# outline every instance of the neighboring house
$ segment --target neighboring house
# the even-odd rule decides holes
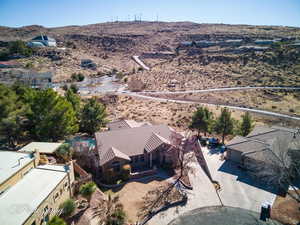
[[[70,198],[73,194],[72,188],[74,181],[73,163],[66,165],[38,165],[40,159],[38,151],[31,153],[27,153],[7,151],[0,151],[0,213],[0,224],[11,225],[35,225],[46,224],[55,215],[59,214],[59,206],[66,200]]]
[[[45,35],[40,35],[36,37],[32,39],[32,40],[28,42],[28,46],[33,47],[55,47],[57,46],[56,41],[55,39]]]
[[[51,72],[36,72],[28,70],[22,69],[11,69],[9,70],[1,70],[0,73],[0,83],[8,84],[19,83],[23,84],[32,88],[37,88],[41,89],[52,88],[52,83],[53,73]]]
[[[172,129],[165,125],[149,125],[133,126],[131,127],[127,122],[122,122],[118,121],[109,125],[111,131],[99,132],[95,134],[97,146],[99,167],[103,173],[108,169],[113,168],[115,172],[119,172],[123,165],[130,164],[132,169],[139,168],[151,168],[155,165],[158,166],[167,163],[171,163],[171,158],[168,152],[171,146],[171,141]],[[131,120],[131,126],[133,123]]]
[[[114,121],[107,124],[108,129],[111,130],[115,130],[127,128],[141,127],[142,126],[152,125],[151,123],[147,122],[137,122],[133,120],[117,120],[119,121]]]
[[[245,137],[237,136],[230,141],[226,146],[227,147],[226,158],[229,160],[239,163],[243,167],[247,168],[247,163],[253,163],[258,162],[267,163],[271,161],[276,161],[274,153],[270,150],[270,146],[275,139],[280,137],[292,141],[297,130],[287,128],[274,126],[272,127],[257,126],[250,134]]]

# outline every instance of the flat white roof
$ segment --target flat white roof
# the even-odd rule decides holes
[[[11,225],[20,225],[24,223],[38,207],[64,178],[68,174],[65,172],[57,171],[46,169],[42,169],[32,168],[30,172],[23,177],[17,184],[13,186],[8,190],[0,196],[0,224]]]
[[[32,159],[29,153],[23,153],[11,151],[0,151],[0,184],[1,184],[21,169],[34,159],[33,157]]]
[[[52,165],[47,164],[43,165],[39,165],[37,168],[42,169],[57,170],[55,171],[67,172],[67,167],[64,165]]]
[[[18,151],[27,152],[34,152],[35,150],[39,150],[40,153],[53,154],[62,144],[63,143],[47,142],[31,142],[31,143],[25,146]]]

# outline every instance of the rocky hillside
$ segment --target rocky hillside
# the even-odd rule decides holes
[[[300,28],[289,27],[269,26],[230,25],[220,24],[199,24],[188,22],[167,23],[163,22],[117,22],[111,23],[94,24],[83,26],[72,26],[52,28],[47,28],[36,25],[18,28],[0,27],[0,40],[2,45],[9,41],[20,39],[26,41],[42,33],[55,38],[58,42],[59,46],[68,48],[68,53],[63,55],[59,60],[43,60],[39,58],[41,63],[37,66],[56,70],[56,79],[67,79],[74,72],[81,71],[88,75],[114,69],[123,73],[132,75],[129,79],[141,79],[146,85],[146,89],[180,89],[240,85],[300,85],[300,48],[292,45],[290,40],[300,39]],[[139,71],[136,63],[131,60],[132,55],[140,55],[147,65],[151,67],[150,71]],[[80,59],[92,59],[97,65],[97,71],[83,70],[80,66]],[[256,44],[256,40],[280,40],[276,44],[260,45]],[[31,59],[23,59],[22,63],[24,64],[37,61],[35,57]],[[171,80],[177,80],[176,85],[170,85]],[[237,46],[234,41],[241,41]]]

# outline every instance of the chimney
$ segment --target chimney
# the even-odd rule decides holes
[[[35,159],[34,162],[36,168],[39,164],[40,160],[40,154],[38,149],[35,149],[33,153]]]

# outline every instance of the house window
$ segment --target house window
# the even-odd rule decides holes
[[[141,155],[141,162],[144,162],[145,160],[145,159],[144,155]]]
[[[55,195],[54,199],[54,203],[56,201],[59,196],[59,195],[58,191]]]
[[[47,213],[48,211],[48,207],[47,205],[44,209],[44,213]]]
[[[137,156],[133,159],[135,159],[135,163],[138,163],[139,161],[139,156]]]
[[[119,172],[120,170],[120,162],[119,161],[116,161],[112,162],[112,167],[115,172]]]

